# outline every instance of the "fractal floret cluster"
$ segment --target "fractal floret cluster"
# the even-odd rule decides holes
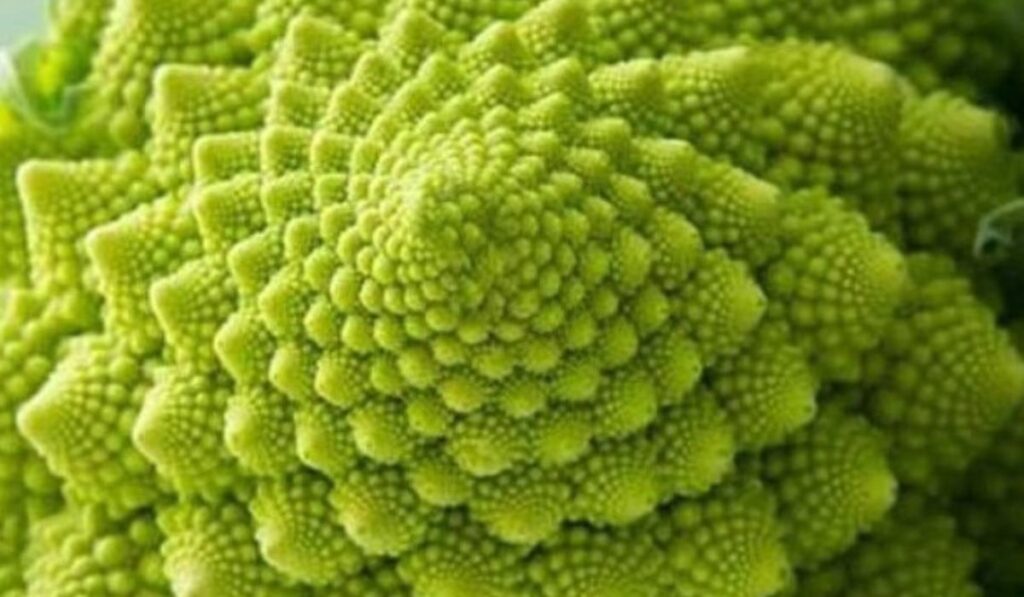
[[[1020,430],[1024,362],[1014,345],[1006,257],[982,256],[977,225],[1015,209],[1023,176],[999,104],[1017,56],[1008,19],[992,5],[973,1],[434,0],[68,0],[55,4],[49,33],[16,54],[0,112],[0,590],[4,597],[154,596],[697,597],[972,597],[1024,591],[1024,438]]]

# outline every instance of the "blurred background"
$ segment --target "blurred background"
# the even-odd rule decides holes
[[[41,30],[48,4],[47,0],[0,0],[0,46],[8,46],[20,40],[33,33]]]

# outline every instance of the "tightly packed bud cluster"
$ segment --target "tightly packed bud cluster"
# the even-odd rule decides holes
[[[973,595],[974,550],[947,511],[964,475],[993,474],[977,465],[1024,395],[1024,363],[967,277],[976,220],[1014,199],[1018,183],[1003,117],[931,87],[966,87],[972,59],[987,57],[973,84],[983,87],[1006,66],[983,16],[954,20],[955,8],[900,13],[823,1],[820,14],[793,1],[759,15],[760,2],[669,2],[652,0],[444,1],[78,1],[60,11],[50,51],[97,46],[84,75],[71,66],[50,76],[77,77],[75,114],[60,132],[29,119],[23,105],[0,109],[0,162],[16,172],[17,189],[0,187],[0,280],[7,280],[0,347],[0,595],[363,596],[564,596]],[[912,56],[934,34],[940,51],[933,65]],[[965,525],[975,539],[991,535],[980,523]],[[850,46],[904,70],[857,55]]]

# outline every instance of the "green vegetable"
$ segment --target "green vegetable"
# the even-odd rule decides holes
[[[1024,395],[1024,363],[979,287],[997,284],[994,270],[975,259],[977,223],[1016,201],[1021,189],[1006,118],[965,98],[991,98],[1010,74],[1013,48],[997,12],[970,2],[670,2],[666,0],[442,1],[70,0],[56,4],[52,32],[20,57],[0,124],[0,595],[363,596],[558,596],[976,595],[975,553],[988,589],[1011,591],[1022,585],[991,572],[1006,549],[1024,550],[1024,535],[984,525],[973,510],[996,511],[1017,493],[969,494],[970,478],[1013,476],[993,449]]]

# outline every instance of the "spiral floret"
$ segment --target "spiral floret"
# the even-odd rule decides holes
[[[29,594],[330,595],[653,595],[762,597],[790,590],[829,595],[830,579],[842,577],[867,595],[963,584],[970,558],[936,574],[924,568],[920,545],[945,562],[968,552],[940,514],[917,528],[890,514],[904,486],[938,493],[981,454],[1024,394],[1024,364],[956,267],[969,243],[933,205],[972,215],[1003,203],[1011,193],[1002,120],[946,96],[919,96],[895,69],[829,44],[769,41],[788,14],[796,31],[818,31],[813,15],[786,5],[747,21],[766,41],[706,51],[736,37],[720,9],[678,9],[652,1],[557,0],[522,2],[232,0],[224,3],[117,0],[82,88],[82,114],[109,123],[111,134],[88,160],[29,160],[17,175],[27,252],[0,326],[0,591],[28,589]],[[669,32],[698,16],[692,39],[622,33],[640,15],[662,14]],[[969,59],[914,73],[914,80],[964,76]],[[896,545],[915,548],[903,558],[912,580],[886,558]],[[964,35],[978,36],[985,23],[963,23]],[[879,55],[886,44],[855,38]],[[938,253],[907,256],[906,247]]]

